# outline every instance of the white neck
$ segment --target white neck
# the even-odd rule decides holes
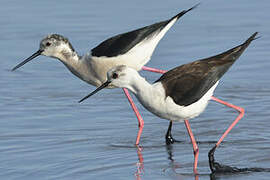
[[[163,86],[160,82],[152,84],[148,83],[145,79],[138,74],[133,74],[131,81],[128,86],[125,87],[132,91],[143,106],[151,112],[155,113],[157,109],[156,110],[156,106],[160,103],[158,102],[164,102],[165,98],[165,92]]]
[[[56,58],[60,60],[70,71],[72,73],[84,81],[95,86],[99,86],[101,83],[93,74],[94,71],[93,70],[90,64],[91,59],[87,58],[87,56],[82,57],[80,56],[74,51],[65,50],[57,54]]]
[[[77,54],[76,52],[66,51],[62,51],[61,53],[57,54],[56,58],[60,60],[72,73],[80,78],[80,73],[78,71],[78,66],[80,66],[79,60],[80,58]]]
[[[150,91],[152,89],[152,85],[145,80],[145,78],[141,77],[138,73],[134,73],[133,75],[132,73],[132,78],[130,78],[130,80],[128,84],[125,88],[127,88],[133,92],[136,96],[142,94],[140,93],[144,93],[146,91]]]

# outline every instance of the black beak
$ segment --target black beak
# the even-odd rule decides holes
[[[42,55],[40,54],[44,51],[43,50],[39,50],[36,52],[28,58],[26,59],[22,62],[13,68],[12,71],[16,70],[17,69],[22,66],[36,57],[40,55]]]
[[[107,87],[107,86],[112,82],[108,80],[95,90],[80,100],[79,103],[80,103],[91,96],[95,94],[99,91]]]

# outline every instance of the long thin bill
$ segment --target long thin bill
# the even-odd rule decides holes
[[[12,71],[16,70],[17,69],[22,66],[36,57],[40,55],[41,55],[42,51],[43,50],[39,50],[36,52],[28,58],[26,59],[22,62],[13,68]]]
[[[106,82],[102,84],[102,85],[92,92],[83,98],[79,101],[78,102],[80,103],[91,96],[95,94],[99,91],[103,89],[108,86],[111,82],[110,81],[106,81]]]

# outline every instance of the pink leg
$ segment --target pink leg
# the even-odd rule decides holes
[[[231,104],[223,101],[215,97],[212,97],[212,100],[214,100],[229,107],[236,109],[238,112],[239,110],[239,114],[237,117],[229,127],[224,133],[212,149],[210,150],[208,154],[209,162],[210,170],[211,168],[212,173],[219,172],[232,172],[240,170],[238,169],[233,167],[225,166],[216,162],[214,157],[214,153],[216,149],[227,135],[231,130],[238,122],[244,115],[244,109],[242,108]]]
[[[130,104],[132,108],[135,113],[136,116],[138,120],[139,125],[139,129],[136,140],[136,145],[138,145],[140,140],[141,135],[143,130],[144,124],[144,122],[139,112],[132,99],[127,89],[125,88],[123,88],[123,90],[126,96],[127,97]]]
[[[194,167],[193,165],[194,174],[198,174],[197,169],[198,161],[199,149],[194,136],[193,134],[189,123],[188,120],[185,120],[184,122],[191,140],[193,146],[194,156]]]
[[[123,88],[123,90],[132,108],[135,113],[136,117],[137,117],[139,125],[139,129],[136,140],[136,145],[138,145],[140,140],[141,135],[143,130],[144,124],[144,122],[140,114],[131,97],[127,89]],[[153,68],[143,66],[142,69],[148,71],[160,73],[165,73],[166,71]]]
[[[216,147],[218,147],[223,140],[231,130],[238,122],[244,115],[245,110],[242,108],[226,102],[219,99],[215,97],[212,97],[212,100],[216,101],[229,107],[236,109],[239,113],[239,115],[237,117],[225,132],[221,137],[216,144]]]
[[[159,73],[163,74],[167,72],[167,71],[154,68],[143,66],[142,69],[143,70],[152,72]]]

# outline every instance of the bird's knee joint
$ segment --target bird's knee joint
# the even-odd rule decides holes
[[[240,106],[239,112],[240,110],[240,114],[241,112],[244,116],[245,110],[245,109],[241,107]]]
[[[143,123],[139,123],[138,127],[141,128],[145,127],[144,126],[144,123],[142,122]]]
[[[199,153],[199,149],[198,146],[195,150],[194,148],[194,155],[198,154]]]

